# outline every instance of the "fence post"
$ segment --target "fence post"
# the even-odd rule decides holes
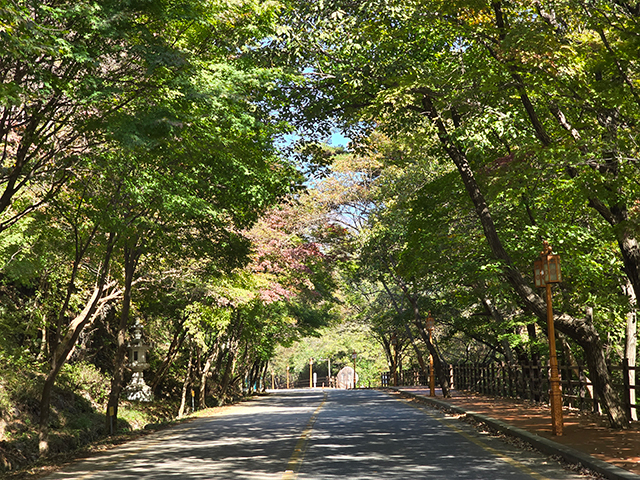
[[[478,378],[477,371],[478,367],[475,363],[471,365],[471,386],[470,390],[475,392],[479,391],[478,386]]]
[[[540,377],[545,381],[541,381],[540,389],[540,393],[541,401],[548,402],[550,405],[551,399],[551,383],[550,378],[551,372],[550,359],[548,359],[546,363],[545,368],[541,366],[541,373]],[[544,375],[542,374],[542,367],[544,369]]]
[[[586,398],[586,386],[584,381],[583,383],[584,375],[582,365],[578,364],[578,373],[579,407],[577,407],[581,410],[585,408]]]
[[[464,388],[465,390],[469,390],[470,381],[470,377],[469,364],[465,364],[464,369],[464,382],[465,380]]]
[[[498,393],[498,386],[496,380],[496,367],[495,365],[492,361],[489,370],[491,373],[489,377],[490,383],[489,393],[495,397]]]
[[[518,363],[516,373],[516,379],[517,383],[516,388],[516,396],[522,398],[526,398],[525,389],[524,366]]]
[[[623,395],[624,401],[624,406],[626,410],[627,414],[627,418],[632,419],[631,395],[631,391],[629,379],[629,365],[628,358],[623,358],[622,363],[622,367],[623,385],[624,391]]]
[[[470,381],[470,377],[469,364],[466,364],[464,367],[464,382],[465,380],[464,388],[465,390],[469,390]]]
[[[514,370],[516,368],[512,364],[508,364],[509,386],[510,397],[517,397],[516,391],[517,387],[517,376],[514,380]],[[515,373],[517,373],[516,369]]]
[[[573,401],[574,391],[573,393],[572,375],[571,366],[567,365],[562,367],[563,375],[566,379],[564,383],[566,384],[566,390],[567,394],[563,396],[568,399],[568,405],[574,407]]]
[[[469,367],[470,369],[469,373],[470,377],[470,383],[469,390],[472,391],[476,391],[476,365],[472,363]]]
[[[482,393],[486,395],[487,394],[489,393],[489,368],[486,364],[481,367],[482,371],[482,379],[483,379],[482,383],[483,391]]]
[[[449,364],[449,377],[450,375],[449,381],[449,385],[450,389],[454,389],[454,366],[451,364]]]

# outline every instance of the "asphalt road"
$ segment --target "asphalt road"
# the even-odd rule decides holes
[[[378,391],[310,390],[283,391],[232,407],[210,417],[196,419],[176,427],[158,432],[78,463],[47,477],[51,479],[276,479],[280,480],[383,479],[511,479],[565,480],[585,478],[563,470],[559,465],[534,452],[519,450],[497,439],[477,432],[469,426],[438,412]]]

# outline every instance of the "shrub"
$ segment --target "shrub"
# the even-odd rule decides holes
[[[62,387],[66,386],[82,395],[91,402],[94,408],[101,408],[107,401],[110,389],[110,378],[99,370],[95,365],[85,362],[79,362],[72,364],[66,363],[62,368],[58,380],[58,385]]]

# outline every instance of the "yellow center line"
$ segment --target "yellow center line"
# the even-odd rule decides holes
[[[532,477],[537,480],[552,480],[537,472],[515,459],[506,455],[498,450],[488,445],[480,439],[467,433],[454,424],[453,422],[437,416],[432,413],[428,408],[420,405],[416,405],[406,400],[400,399],[406,404],[418,409],[456,433],[475,444],[499,459],[507,463]]]
[[[323,399],[319,406],[315,409],[304,430],[295,445],[293,453],[290,458],[285,472],[282,477],[282,480],[292,480],[296,479],[308,445],[308,440],[316,420],[326,401],[327,393],[325,390]]]

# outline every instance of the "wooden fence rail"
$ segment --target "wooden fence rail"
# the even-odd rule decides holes
[[[531,400],[537,402],[549,402],[549,365],[494,363],[485,365],[477,364],[450,365],[450,382],[457,390],[465,390],[493,396]],[[559,367],[564,405],[581,410],[591,410],[601,414],[600,403],[586,368],[580,365]],[[608,366],[614,381],[611,386],[620,394],[630,419],[636,418],[640,405],[637,400],[640,395],[640,388],[636,374],[633,383],[629,381],[629,372],[635,373],[640,369],[623,360],[622,364]],[[418,370],[398,372],[398,386],[419,385],[428,385],[428,379]],[[393,385],[394,377],[388,372],[384,372],[381,378],[383,387]]]

